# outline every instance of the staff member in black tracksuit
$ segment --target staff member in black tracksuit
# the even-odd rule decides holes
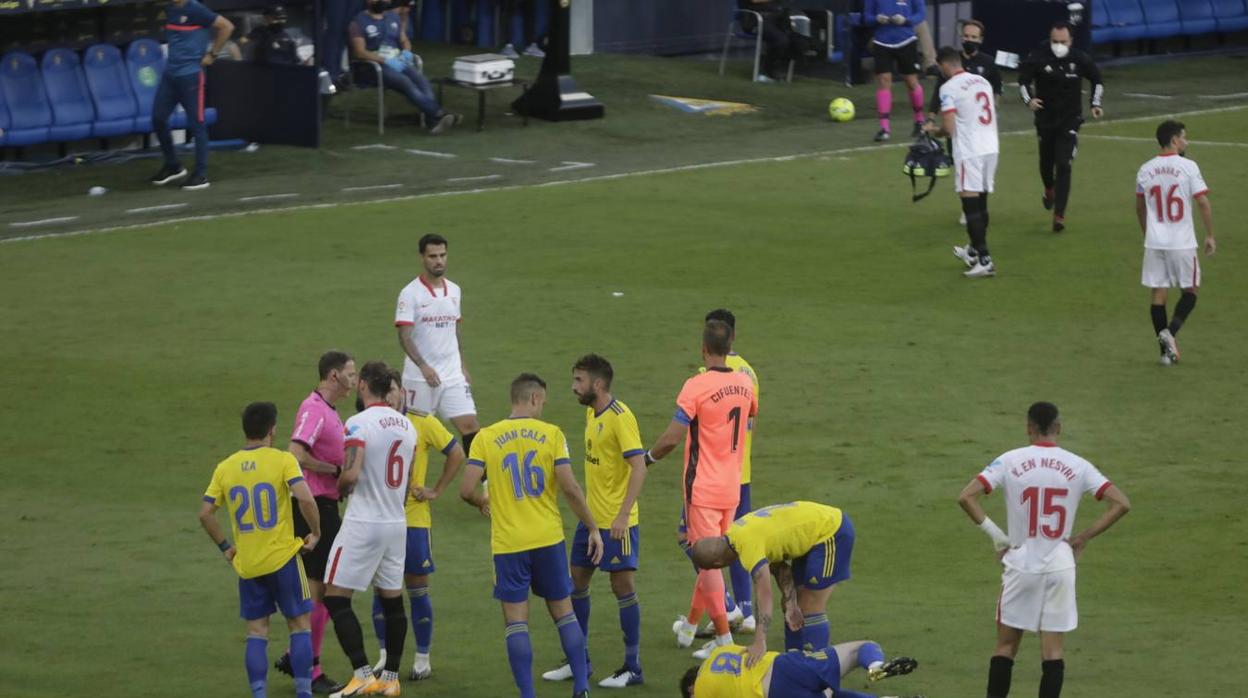
[[[1035,123],[1039,140],[1039,154],[1041,177],[1045,188],[1043,203],[1046,210],[1054,209],[1053,231],[1064,231],[1064,220],[1071,184],[1073,160],[1077,151],[1077,134],[1083,121],[1081,99],[1082,80],[1087,79],[1092,85],[1090,104],[1092,117],[1101,119],[1104,88],[1100,71],[1087,53],[1071,48],[1072,36],[1069,24],[1058,22],[1051,29],[1048,44],[1032,52],[1020,66],[1019,86],[1022,100],[1035,114]]]
[[[963,22],[961,35],[962,43],[962,70],[980,75],[990,82],[995,96],[999,98],[1003,91],[1003,80],[1000,72],[991,56],[981,51],[985,29],[983,23],[972,19]],[[931,96],[928,111],[934,120],[941,113],[939,93],[940,88],[946,80],[937,69],[938,80]]]

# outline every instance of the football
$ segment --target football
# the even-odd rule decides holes
[[[840,122],[847,122],[853,119],[855,114],[855,108],[853,102],[846,98],[840,97],[834,99],[830,102],[828,107],[829,115],[833,121]]]

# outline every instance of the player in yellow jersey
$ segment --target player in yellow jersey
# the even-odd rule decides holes
[[[877,643],[868,640],[842,643],[817,651],[767,652],[756,661],[751,661],[748,650],[740,645],[717,646],[700,666],[691,668],[682,678],[680,685],[682,698],[875,698],[874,694],[864,693],[841,688],[841,679],[856,667],[867,670],[870,681],[911,673],[918,666],[917,661],[902,656],[886,663],[882,649]]]
[[[611,527],[599,531],[604,541],[602,560],[596,564],[587,556],[588,530],[583,524],[577,526],[571,554],[572,606],[584,635],[588,637],[590,610],[590,584],[595,568],[608,572],[617,603],[625,648],[624,665],[597,685],[606,688],[620,688],[644,683],[639,657],[641,613],[633,581],[639,557],[639,508],[637,504],[646,476],[642,444],[636,418],[624,403],[615,399],[610,391],[614,373],[611,364],[601,356],[590,354],[579,358],[572,368],[572,392],[586,409],[585,448],[585,473],[588,504],[596,520]],[[542,675],[545,680],[564,680],[572,677],[571,668],[565,659],[561,666]]]
[[[409,679],[414,681],[427,679],[431,676],[430,650],[433,631],[433,611],[428,587],[429,577],[436,569],[433,559],[430,503],[439,497],[450,485],[465,460],[464,452],[458,441],[434,415],[406,410],[406,415],[416,429],[417,439],[409,485],[409,495],[405,502],[407,537],[404,581],[411,605],[411,624],[416,642],[416,651]],[[385,616],[379,596],[375,595],[373,611],[374,628],[381,648],[379,661],[374,667],[374,674],[379,673],[385,665]],[[440,451],[446,458],[441,475],[433,488],[425,487],[431,451]],[[392,370],[392,389],[386,400],[396,411],[404,411],[405,393],[401,386],[401,373]]]
[[[523,373],[511,383],[511,416],[481,430],[473,441],[460,490],[461,498],[480,509],[486,502],[478,487],[484,475],[490,480],[491,540],[495,573],[494,597],[502,603],[507,651],[513,676],[522,698],[533,698],[532,651],[528,630],[529,589],[545,599],[573,673],[573,696],[588,696],[588,677],[584,636],[572,610],[568,561],[555,485],[564,493],[577,517],[588,531],[587,552],[594,565],[601,561],[603,544],[596,521],[573,474],[565,436],[557,426],[539,420],[546,398],[546,383],[535,374]]]
[[[829,645],[829,630],[825,606],[835,584],[850,579],[850,567],[855,536],[851,520],[838,508],[807,501],[796,501],[762,508],[736,520],[724,536],[705,538],[692,545],[692,560],[699,569],[718,569],[738,562],[751,572],[758,596],[758,631],[750,650],[752,656],[759,657],[766,651],[766,634],[771,624],[774,608],[769,574],[774,575],[783,595],[785,619],[785,648],[819,650]]]
[[[745,632],[754,632],[756,622],[753,612],[751,578],[750,573],[737,563],[728,568],[732,592],[725,595],[726,608],[729,622],[739,630]],[[706,313],[705,321],[720,320],[730,327],[730,349],[724,364],[733,371],[747,374],[753,383],[756,401],[761,399],[759,378],[747,360],[732,349],[735,344],[736,317],[730,310],[719,308]],[[744,442],[739,503],[734,518],[740,518],[751,511],[752,443],[757,420],[757,416],[749,418]],[[686,525],[683,508],[677,534],[678,543],[688,552]],[[681,624],[678,620],[673,628],[676,632]],[[706,372],[704,366],[698,372]]]
[[[277,408],[270,402],[250,403],[243,411],[242,424],[247,444],[216,466],[198,515],[202,526],[239,575],[240,614],[247,624],[245,663],[252,695],[263,696],[267,690],[267,647],[270,615],[279,608],[286,618],[290,631],[290,652],[297,698],[311,698],[312,649],[310,616],[313,604],[299,552],[313,550],[321,534],[318,507],[293,454],[272,448],[277,418]],[[311,532],[302,540],[295,536],[291,505],[293,495]],[[227,508],[237,546],[225,538],[215,514],[219,508]]]

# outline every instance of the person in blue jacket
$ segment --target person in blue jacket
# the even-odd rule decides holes
[[[913,135],[918,136],[924,122],[924,93],[919,78],[918,38],[913,27],[924,21],[926,13],[924,0],[864,0],[863,23],[875,27],[872,46],[876,87],[876,104],[881,128],[873,140],[881,142],[891,139],[892,75],[894,71],[901,74],[906,84],[914,117]]]
[[[153,99],[152,125],[160,144],[164,158],[164,166],[150,179],[154,185],[164,185],[187,177],[187,170],[180,165],[173,145],[169,119],[179,103],[185,109],[188,127],[195,144],[195,167],[190,177],[181,187],[185,190],[200,190],[208,187],[207,162],[209,139],[204,118],[205,68],[211,64],[234,30],[233,23],[194,0],[173,0],[166,8],[166,39],[168,48],[165,68]]]

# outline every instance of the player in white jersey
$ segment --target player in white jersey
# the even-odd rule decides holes
[[[402,289],[398,297],[395,320],[399,341],[405,353],[403,381],[408,411],[419,415],[434,414],[451,422],[460,434],[465,452],[469,450],[473,438],[480,428],[471,391],[471,380],[463,356],[460,332],[462,294],[459,286],[446,278],[448,242],[442,235],[426,234],[418,242],[424,270],[418,277]]]
[[[1157,126],[1156,138],[1163,151],[1139,168],[1136,179],[1136,211],[1145,246],[1141,283],[1152,290],[1150,311],[1161,354],[1160,361],[1163,365],[1177,363],[1180,357],[1175,337],[1195,306],[1201,278],[1194,222],[1193,208],[1199,208],[1206,233],[1204,248],[1206,255],[1213,255],[1216,249],[1208,190],[1198,165],[1184,156],[1188,144],[1184,124],[1170,119]],[[1166,308],[1169,287],[1179,287],[1182,292],[1171,320],[1167,321]]]
[[[1030,445],[1001,454],[962,490],[958,501],[966,513],[992,540],[1003,566],[1002,589],[997,608],[997,639],[990,665],[987,698],[1004,698],[1009,692],[1013,665],[1025,630],[1040,633],[1042,668],[1039,698],[1059,698],[1064,675],[1063,636],[1077,626],[1075,563],[1090,540],[1104,532],[1130,510],[1129,499],[1089,462],[1056,444],[1061,428],[1057,406],[1047,402],[1036,402],[1028,410],[1027,429]],[[1089,527],[1072,536],[1079,499],[1085,494],[1109,501],[1106,511]],[[978,499],[998,489],[1003,493],[1007,511],[1008,535],[987,517]]]
[[[938,54],[939,67],[946,80],[939,90],[942,123],[938,129],[930,129],[953,139],[953,154],[955,166],[955,190],[960,197],[970,243],[966,246],[954,246],[954,254],[969,267],[964,273],[968,278],[995,276],[995,267],[987,246],[988,214],[988,195],[993,191],[999,151],[996,108],[993,86],[983,76],[963,70],[961,51],[951,47],[943,47]]]
[[[367,408],[346,421],[345,462],[338,484],[340,494],[350,496],[343,522],[329,555],[324,603],[333,621],[336,634],[354,670],[354,676],[339,695],[399,695],[398,669],[406,633],[406,617],[402,600],[406,539],[405,505],[416,437],[415,430],[407,417],[385,402],[392,385],[392,371],[384,362],[376,361],[365,364],[360,370],[357,389]],[[352,592],[365,590],[371,582],[377,588],[386,620],[387,665],[376,679],[364,649],[361,627],[351,605]]]

